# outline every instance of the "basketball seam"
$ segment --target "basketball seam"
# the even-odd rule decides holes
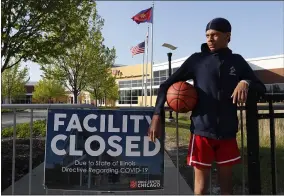
[[[187,91],[189,89],[179,89],[173,88],[176,90],[183,92],[183,91]]]
[[[180,99],[182,102],[183,100],[183,102],[188,108],[188,105],[184,100]]]
[[[175,84],[174,86],[175,82],[172,86],[174,89],[174,90],[178,90],[179,89],[175,88]]]
[[[179,100],[183,102],[186,106],[190,108],[188,104],[187,105],[187,101],[186,103],[183,99],[175,98],[176,99],[172,99],[169,103],[167,100],[167,102],[169,106],[171,102],[175,100],[177,101],[177,107],[178,107],[179,107],[178,102]],[[176,108],[178,109],[179,109],[179,108]],[[196,99],[195,98],[195,100],[196,100]]]
[[[182,96],[190,98],[197,99],[196,97],[185,95],[181,94],[169,93],[167,94],[170,95],[175,95]]]
[[[172,85],[172,88],[173,86],[174,90],[181,91],[187,91],[189,89],[182,89],[184,90],[178,89],[174,86],[176,85]],[[182,82],[181,85],[186,83],[187,82]],[[186,84],[189,86],[191,85]],[[181,87],[181,86],[180,85],[180,87]]]
[[[167,102],[169,106],[171,102],[177,98],[173,99],[169,102],[167,100]]]

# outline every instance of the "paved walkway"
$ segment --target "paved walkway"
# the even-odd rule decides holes
[[[10,113],[2,113],[1,116],[1,129],[3,129],[7,127],[13,126],[14,124],[14,113],[12,112],[8,112]],[[31,114],[29,110],[24,110],[26,111],[17,112],[16,115],[16,122],[17,124],[24,123],[29,123],[30,121]],[[47,115],[47,111],[45,110],[34,110],[33,113],[33,121],[40,120],[42,120],[46,119]]]
[[[72,191],[50,190],[46,191],[43,187],[44,164],[43,163],[33,170],[32,175],[32,195],[42,195],[46,194],[51,195],[92,195],[100,194],[114,195],[112,194],[121,195],[160,195],[179,195],[177,194],[186,195],[192,195],[193,193],[192,189],[189,187],[181,175],[179,175],[180,180],[179,193],[177,191],[177,181],[176,168],[173,163],[169,156],[165,152],[165,176],[164,174],[165,182],[165,189],[163,190],[131,192],[124,192],[108,193],[94,192]],[[28,174],[15,183],[15,195],[28,195],[29,191],[29,176]],[[1,195],[11,195],[11,186],[3,191]]]

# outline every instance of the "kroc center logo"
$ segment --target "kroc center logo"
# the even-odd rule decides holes
[[[131,181],[130,182],[130,188],[133,188],[131,189],[137,188],[137,181],[133,180]]]
[[[161,185],[160,180],[155,180],[141,181],[137,181],[133,180],[131,181],[130,182],[130,187],[131,189],[140,188],[159,188]]]

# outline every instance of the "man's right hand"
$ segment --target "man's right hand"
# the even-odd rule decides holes
[[[150,126],[148,130],[148,134],[149,138],[152,142],[155,142],[155,139],[160,137],[161,135],[161,119],[160,115],[153,115],[152,120]]]

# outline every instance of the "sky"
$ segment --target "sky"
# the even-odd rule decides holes
[[[173,53],[172,60],[189,56],[195,52],[199,52],[201,44],[205,42],[205,28],[208,22],[216,17],[222,17],[228,19],[232,26],[232,34],[231,41],[229,45],[233,52],[241,54],[244,58],[254,58],[275,55],[284,54],[284,1],[278,1],[203,1],[154,1],[153,35],[153,41],[154,45],[153,56],[153,63],[159,63],[166,62],[169,49],[162,47],[162,43],[169,43],[178,47]],[[103,35],[105,39],[105,46],[116,48],[116,59],[115,64],[131,65],[142,64],[143,58],[142,54],[132,57],[130,48],[144,41],[147,31],[148,26],[150,25],[150,37],[151,35],[151,24],[146,23],[137,24],[130,18],[139,12],[152,6],[152,1],[97,1],[98,14],[105,20],[103,31]],[[41,73],[37,64],[30,62],[26,63],[30,69],[30,81],[39,81]],[[149,56],[149,63],[152,58]]]

